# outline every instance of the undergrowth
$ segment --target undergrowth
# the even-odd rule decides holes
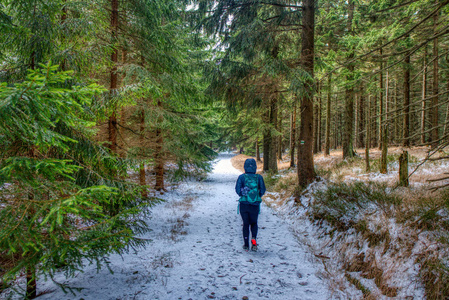
[[[349,183],[330,183],[326,189],[319,190],[314,193],[315,200],[311,207],[311,217],[319,223],[325,222],[332,228],[326,230],[331,238],[339,231],[340,236],[354,234],[361,238],[369,247],[361,252],[357,250],[359,254],[367,253],[367,255],[346,256],[344,268],[347,272],[361,272],[361,277],[372,278],[382,293],[387,296],[393,297],[397,295],[399,289],[389,285],[386,278],[393,270],[378,268],[379,260],[387,259],[413,259],[419,267],[417,275],[424,287],[424,291],[427,299],[449,299],[449,262],[447,258],[449,247],[449,192],[412,194],[409,189],[404,195],[393,191],[385,184],[357,182]],[[412,240],[404,240],[392,237],[388,227],[385,223],[386,219],[400,226],[402,231],[411,233]],[[423,247],[416,248],[416,243],[420,233],[426,233],[423,242],[429,243]],[[367,291],[353,278],[346,278],[366,296]],[[368,254],[374,252],[382,255],[378,258]],[[418,251],[414,256],[415,258],[410,257],[413,251]],[[349,244],[344,247],[358,247]],[[402,258],[400,253],[407,256]]]
[[[373,212],[381,208],[384,212],[393,213],[392,206],[401,204],[401,199],[395,195],[387,192],[388,190],[385,184],[373,183],[354,182],[349,184],[343,183],[331,184],[324,190],[319,190],[314,193],[315,200],[312,206],[312,215],[317,220],[325,220],[332,225],[339,231],[345,231],[351,228],[362,230],[368,228],[363,225],[363,216],[366,212],[364,211]]]

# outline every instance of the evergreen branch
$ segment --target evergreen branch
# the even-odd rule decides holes
[[[304,9],[303,6],[296,5],[290,4],[282,4],[280,3],[266,2],[261,1],[258,3],[271,6],[279,7],[290,8],[297,8],[301,10]]]
[[[376,13],[381,13],[391,10],[405,6],[413,3],[416,2],[421,1],[419,0],[411,0],[411,1],[399,4],[395,6],[390,7],[382,10],[377,11]]]

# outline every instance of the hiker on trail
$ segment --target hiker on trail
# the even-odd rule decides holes
[[[266,190],[264,181],[262,176],[256,173],[257,167],[255,159],[247,159],[244,164],[245,173],[239,176],[235,187],[236,193],[240,196],[239,203],[239,211],[243,221],[243,232],[244,244],[243,249],[248,252],[249,248],[249,230],[251,227],[251,250],[256,251],[258,245],[256,240],[257,238],[258,227],[257,222],[260,209],[261,198],[264,194]]]

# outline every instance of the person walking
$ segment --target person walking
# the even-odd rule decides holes
[[[243,249],[248,252],[249,248],[249,232],[251,228],[251,250],[256,252],[258,246],[257,242],[258,224],[257,224],[261,201],[262,201],[261,197],[265,194],[266,190],[265,184],[262,176],[256,173],[257,167],[255,159],[250,158],[245,161],[244,166],[245,173],[240,175],[237,180],[235,188],[236,193],[240,196],[239,203],[239,211],[243,221],[243,236],[244,242]]]

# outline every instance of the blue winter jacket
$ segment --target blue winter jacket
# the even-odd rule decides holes
[[[246,174],[256,174],[257,168],[256,161],[253,159],[247,159],[244,164],[244,169]],[[242,197],[242,193],[241,189],[245,186],[245,181],[244,174],[241,174],[238,178],[236,183],[235,190],[237,194],[241,197]],[[265,184],[262,176],[258,174],[258,178],[259,196],[261,197],[265,194],[266,190]],[[246,204],[258,205],[261,203],[252,203],[245,201],[240,202]]]

